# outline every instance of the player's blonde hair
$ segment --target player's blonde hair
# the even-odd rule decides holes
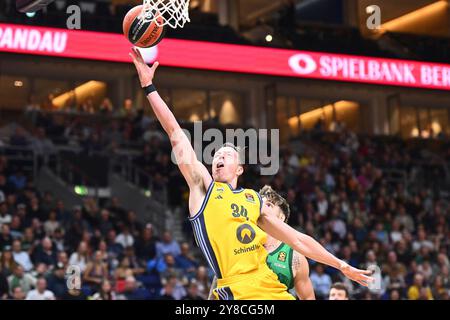
[[[269,185],[265,185],[259,192],[259,193],[262,198],[266,198],[269,202],[276,206],[280,207],[281,210],[285,216],[284,222],[287,222],[289,218],[290,214],[290,207],[288,203],[285,198],[284,198],[278,193],[270,186]]]

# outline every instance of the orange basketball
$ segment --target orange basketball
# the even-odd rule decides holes
[[[159,26],[153,21],[149,21],[147,22],[140,18],[141,13],[144,5],[140,5],[131,9],[126,15],[123,21],[123,30],[124,34],[131,43],[139,47],[146,48],[154,46],[160,42],[164,36],[164,26]],[[161,24],[163,23],[163,18],[158,16],[158,23]]]

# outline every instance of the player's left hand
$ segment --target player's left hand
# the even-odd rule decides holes
[[[340,269],[341,272],[348,278],[366,287],[370,284],[369,283],[374,281],[373,277],[367,276],[373,273],[371,270],[364,270],[358,269],[353,267],[348,264],[343,264]]]
[[[149,67],[144,60],[139,49],[138,49],[134,47],[129,54],[132,59],[138,73],[138,74],[142,88],[151,85],[155,74],[155,72],[159,65],[159,62],[156,61],[152,66],[153,67]]]

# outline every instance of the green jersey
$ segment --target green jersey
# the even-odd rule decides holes
[[[277,249],[267,255],[267,264],[272,271],[278,276],[279,281],[287,286],[288,290],[292,289],[294,286],[294,275],[292,269],[292,265],[294,250],[285,243],[281,243]]]

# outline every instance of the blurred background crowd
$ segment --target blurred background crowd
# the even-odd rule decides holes
[[[379,288],[366,289],[347,280],[338,271],[310,261],[310,275],[317,299],[328,299],[334,286],[347,288],[350,299],[403,300],[449,300],[450,291],[450,117],[449,72],[450,3],[446,0],[190,0],[190,22],[182,29],[168,29],[166,36],[173,39],[164,51],[164,39],[157,58],[175,63],[158,68],[156,87],[183,128],[195,137],[195,121],[202,121],[203,133],[208,129],[279,129],[280,168],[274,176],[261,176],[261,164],[247,165],[239,185],[257,190],[268,184],[283,195],[291,206],[290,225],[320,241],[327,250],[358,268],[374,268]],[[122,299],[207,299],[213,274],[196,245],[188,218],[188,189],[177,167],[171,161],[170,144],[151,110],[140,87],[134,67],[115,47],[124,44],[122,21],[127,11],[142,0],[57,0],[38,13],[19,14],[13,0],[1,0],[0,5],[0,299]],[[311,59],[336,59],[336,77],[297,74],[290,60],[301,52]],[[386,67],[385,81],[368,82],[355,69],[376,61]],[[81,8],[81,31],[67,31],[67,7],[74,4]],[[268,64],[267,71],[256,68],[250,73],[236,72],[236,61],[251,54],[256,66]],[[212,53],[208,65],[186,63],[185,52],[199,50]],[[409,74],[400,72],[405,66],[422,67],[421,76],[408,83]],[[381,13],[378,28],[367,27],[378,7]],[[60,43],[60,52],[51,52],[49,37]],[[287,60],[272,63],[268,56]],[[97,38],[109,45],[97,45]]]
[[[133,141],[133,147],[140,150],[133,159],[135,164],[154,178],[161,188],[177,187],[178,192],[168,192],[169,204],[182,216],[183,232],[176,240],[170,229],[158,231],[150,221],[139,221],[135,212],[115,197],[101,201],[86,195],[81,206],[68,207],[50,191],[38,192],[31,175],[27,175],[6,155],[0,156],[0,294],[1,298],[108,299],[205,299],[208,295],[212,274],[195,245],[187,218],[187,189],[177,168],[170,160],[170,146],[161,129],[151,119],[136,111],[101,125],[91,126],[83,122],[80,114],[66,115],[67,124],[59,128],[55,121],[60,114],[44,113],[36,110],[32,118],[28,110],[24,118],[29,120],[29,130],[17,125],[3,142],[16,147],[29,147],[41,153],[42,159],[56,152],[58,144],[78,145],[83,153],[104,153],[113,154],[129,140]],[[311,261],[311,279],[318,299],[326,299],[333,282],[342,281],[347,285],[351,297],[361,299],[448,299],[450,287],[449,260],[449,202],[442,195],[439,184],[442,167],[428,157],[426,142],[409,143],[397,138],[356,135],[340,123],[334,123],[331,131],[318,122],[312,130],[305,132],[282,147],[280,170],[275,176],[260,176],[257,165],[247,167],[240,185],[257,189],[268,183],[288,200],[292,212],[289,224],[319,240],[329,251],[356,267],[366,268],[372,265],[379,267],[382,290],[368,290],[351,283],[335,270]],[[448,142],[437,152],[443,158],[450,160],[450,149]],[[76,289],[77,274],[81,277],[81,290]]]

